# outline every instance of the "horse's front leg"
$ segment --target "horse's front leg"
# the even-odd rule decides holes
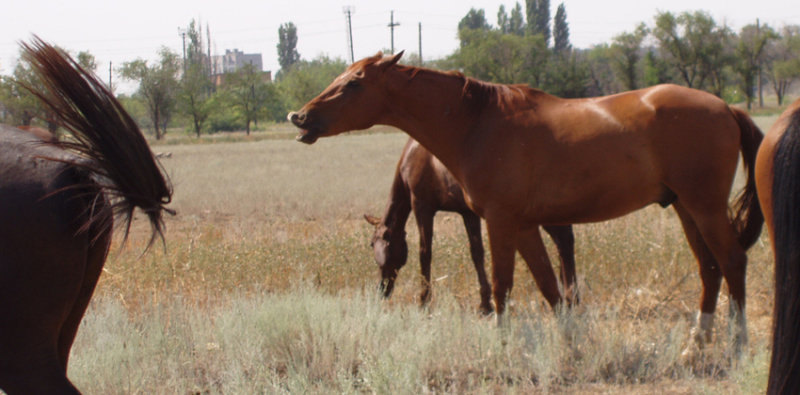
[[[414,212],[419,234],[419,254],[420,268],[422,279],[422,289],[420,295],[420,304],[423,306],[428,304],[431,299],[431,272],[432,250],[433,222],[435,211],[420,207],[415,205]]]
[[[492,259],[492,291],[495,302],[495,309],[497,313],[498,323],[501,323],[501,319],[506,307],[506,300],[513,286],[514,262],[516,243],[517,229],[508,222],[487,218],[486,220],[490,246],[490,251]]]

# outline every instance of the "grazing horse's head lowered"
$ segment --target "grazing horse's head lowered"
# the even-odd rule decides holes
[[[301,130],[296,139],[304,143],[312,144],[320,137],[333,135],[347,131],[365,129],[373,126],[376,122],[376,115],[380,112],[385,95],[380,84],[374,83],[382,77],[382,71],[397,63],[403,55],[402,51],[395,56],[384,58],[381,53],[353,64],[342,74],[338,77],[318,96],[307,104],[299,111],[289,113],[287,119]],[[339,116],[343,107],[359,108],[360,117],[343,117]]]
[[[375,260],[380,269],[381,277],[379,288],[384,297],[389,297],[393,291],[395,282],[399,271],[407,262],[408,250],[406,239],[406,233],[404,229],[392,229],[381,223],[381,219],[374,217],[365,215],[365,220],[376,227],[371,240],[370,245],[373,249]]]

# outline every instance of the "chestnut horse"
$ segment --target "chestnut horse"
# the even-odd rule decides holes
[[[480,308],[482,312],[489,313],[493,310],[490,301],[491,290],[485,274],[480,218],[467,206],[460,186],[442,163],[416,141],[409,138],[398,162],[387,205],[382,218],[365,215],[365,219],[376,228],[370,243],[381,274],[380,288],[385,298],[390,296],[400,269],[405,265],[408,252],[405,228],[409,215],[413,210],[419,233],[419,257],[421,273],[423,278],[420,300],[423,305],[430,301],[433,219],[437,211],[458,212],[462,217],[469,241],[471,256],[479,280],[481,300]],[[545,226],[544,228],[556,244],[561,260],[561,278],[568,301],[572,301],[576,279],[574,257],[574,238],[571,226]]]
[[[394,126],[408,133],[446,166],[463,188],[469,207],[486,220],[492,260],[493,294],[499,321],[513,283],[515,249],[520,252],[546,300],[555,308],[562,300],[555,276],[538,230],[539,225],[560,225],[610,220],[654,203],[675,207],[698,263],[703,285],[698,326],[692,330],[698,346],[711,338],[713,316],[723,276],[728,284],[736,352],[747,340],[745,313],[746,250],[758,239],[763,221],[756,196],[752,168],[762,135],[744,111],[733,108],[709,93],[673,85],[663,85],[600,98],[562,99],[524,85],[506,85],[486,83],[451,72],[399,65],[400,54],[385,57],[380,54],[355,62],[315,98],[287,117],[300,129],[297,140],[309,144],[322,137],[381,124]],[[741,150],[747,172],[747,185],[730,219],[728,202]]]
[[[0,124],[0,389],[9,394],[44,394],[79,393],[66,376],[70,349],[103,267],[111,241],[115,213],[129,226],[134,207],[142,208],[152,225],[153,239],[162,233],[162,213],[171,197],[171,191],[138,127],[102,83],[82,68],[66,54],[36,38],[32,44],[22,44],[24,55],[30,62],[32,71],[43,83],[43,90],[25,87],[44,101],[74,138],[71,142],[48,143],[33,134]]]
[[[774,327],[771,366],[767,392],[771,394],[800,394],[800,320],[800,247],[800,182],[800,99],[789,107],[769,130],[759,150],[756,165],[756,181],[759,197],[766,221],[775,259],[775,288]]]

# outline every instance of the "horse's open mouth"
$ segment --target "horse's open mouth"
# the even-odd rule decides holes
[[[295,140],[306,144],[313,144],[318,138],[321,133],[319,131],[315,130],[301,129],[297,136],[296,135]]]

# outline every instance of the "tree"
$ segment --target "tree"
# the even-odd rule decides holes
[[[504,5],[500,5],[498,12],[498,30],[504,34],[512,34],[520,36],[525,35],[525,24],[521,6],[519,2],[517,2],[511,12],[510,17],[506,12]]]
[[[767,78],[771,83],[776,94],[779,105],[783,105],[784,97],[794,81],[800,78],[800,25],[790,25],[783,28],[779,37],[768,44],[767,52],[766,71]]]
[[[281,24],[278,31],[279,35],[279,41],[277,45],[278,58],[282,73],[288,72],[289,68],[300,60],[300,55],[296,49],[298,40],[296,26],[291,22]]]
[[[485,17],[485,13],[483,9],[477,9],[471,8],[465,16],[459,21],[458,28],[459,32],[465,29],[476,30],[490,30],[491,28]]]
[[[643,60],[643,80],[644,86],[651,86],[659,84],[668,83],[673,81],[670,66],[664,59],[658,57],[653,49],[648,49]]]
[[[664,12],[657,14],[655,27],[653,33],[662,51],[688,87],[702,89],[710,85],[710,90],[720,96],[722,88],[724,68],[730,63],[731,57],[726,52],[731,35],[728,28],[717,26],[712,17],[706,13],[697,11],[693,13],[685,12],[676,17],[671,12]]]
[[[519,36],[511,34],[504,34],[497,30],[463,30],[460,35],[467,44],[459,48],[451,58],[452,62],[450,66],[461,70],[467,75],[483,80],[500,83],[528,83],[533,86],[540,86],[548,54],[547,49],[541,36]]]
[[[776,33],[768,26],[757,26],[752,24],[743,27],[739,34],[738,41],[735,52],[736,58],[734,69],[740,78],[740,87],[745,95],[748,110],[752,108],[752,102],[754,98],[758,73],[761,64],[765,54],[768,42],[777,37]]]
[[[225,94],[231,107],[244,121],[246,129],[246,134],[249,135],[251,130],[251,123],[258,124],[259,117],[264,114],[266,107],[265,103],[271,99],[270,95],[274,92],[269,85],[264,79],[263,73],[257,70],[253,64],[247,64],[232,73],[226,74],[225,85]]]
[[[122,78],[140,82],[136,93],[145,102],[156,138],[160,140],[166,133],[166,126],[171,117],[175,102],[178,86],[177,78],[180,70],[180,61],[178,55],[172,52],[164,46],[159,53],[160,59],[157,64],[149,66],[145,60],[139,59],[124,63],[121,69]]]
[[[42,83],[38,77],[34,74],[29,64],[26,60],[24,56],[20,56],[21,61],[17,63],[12,76],[8,83],[10,84],[7,95],[10,100],[6,105],[16,124],[28,126],[32,124],[33,120],[37,117],[47,121],[48,119],[46,107],[42,105],[41,101],[28,91],[21,86],[26,85],[38,89],[42,89]],[[56,132],[57,126],[52,120],[48,124],[48,129],[52,132]]]
[[[517,2],[511,12],[509,20],[509,33],[519,36],[524,36],[526,28],[522,7],[519,2]]]
[[[95,72],[97,68],[96,60],[94,56],[90,52],[86,51],[80,51],[77,56],[77,61],[79,65],[88,71]]]
[[[498,11],[497,18],[497,26],[501,33],[506,34],[510,33],[510,19],[508,15],[505,10],[505,6],[501,4]]]
[[[553,23],[553,50],[557,53],[562,53],[571,49],[571,46],[569,38],[569,27],[567,21],[567,16],[564,3],[561,3],[558,7]]]
[[[187,58],[181,78],[177,95],[177,107],[178,111],[189,118],[196,136],[200,137],[201,132],[214,107],[212,98],[214,90],[210,75],[209,65],[206,58],[201,31],[193,19],[186,31],[189,39],[187,51]]]
[[[526,0],[527,20],[528,32],[533,35],[538,34],[542,36],[546,45],[549,45],[549,41],[551,36],[550,25],[550,4],[549,0]]]
[[[612,51],[608,44],[601,44],[593,47],[585,54],[589,81],[587,89],[587,96],[601,96],[619,92],[620,90],[618,81],[612,69]]]
[[[587,66],[587,62],[583,58],[583,54],[577,51],[570,51],[559,54],[555,54],[549,63],[546,79],[545,90],[550,93],[565,98],[578,98],[587,96],[587,89],[590,79],[590,72]]]
[[[648,33],[647,28],[642,22],[633,32],[620,34],[614,37],[610,48],[610,52],[611,65],[617,78],[620,82],[624,90],[633,90],[640,88],[639,79],[639,72],[638,65],[641,57],[642,47],[642,43]]]
[[[283,100],[283,105],[284,109],[294,110],[298,109],[308,101],[312,99],[326,88],[332,80],[342,73],[347,68],[347,63],[340,59],[332,59],[324,56],[320,56],[310,61],[300,61],[285,74],[282,77],[277,83],[277,88]],[[285,119],[286,110],[280,114],[281,119]]]

